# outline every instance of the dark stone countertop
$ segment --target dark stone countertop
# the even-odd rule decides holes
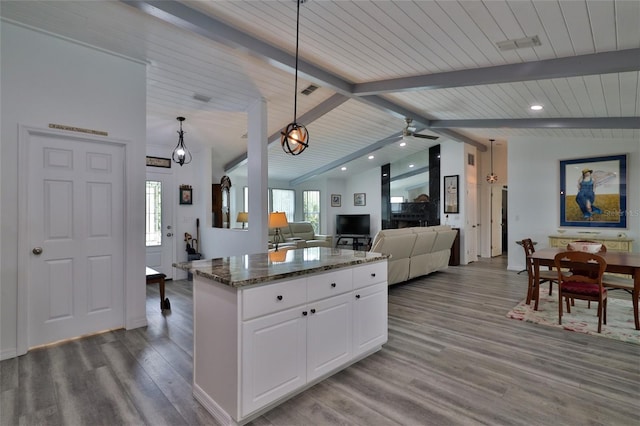
[[[291,249],[281,248],[278,252],[272,251],[265,253],[261,253],[187,262],[173,263],[174,267],[190,272],[195,275],[213,280],[234,287],[240,287],[300,276],[325,271],[372,262],[381,261],[387,259],[388,255],[364,251],[356,251],[345,249],[317,247],[298,249]]]

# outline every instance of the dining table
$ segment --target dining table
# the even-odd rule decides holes
[[[635,329],[640,331],[640,321],[638,304],[640,293],[640,253],[611,251],[597,253],[608,263],[605,272],[627,275],[633,278],[633,286],[631,290],[632,296],[632,302],[634,315]],[[567,251],[566,249],[560,248],[544,248],[536,251],[528,257],[533,260],[534,268],[534,284],[532,300],[535,300],[534,310],[538,310],[540,279],[540,266],[554,267],[554,259],[556,254]],[[613,284],[612,288],[622,288]]]

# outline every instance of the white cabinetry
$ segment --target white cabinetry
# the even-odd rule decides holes
[[[387,340],[387,260],[355,267],[348,267],[295,279],[236,289],[199,277],[194,278],[194,305],[207,312],[194,314],[194,395],[223,424],[242,424],[305,388],[380,348]],[[229,321],[235,315],[235,322]]]
[[[387,307],[388,293],[386,264],[373,263],[357,267],[353,269],[354,285],[353,333],[354,357],[362,354],[386,342],[388,329],[387,324]]]

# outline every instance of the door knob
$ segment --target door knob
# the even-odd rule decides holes
[[[168,237],[172,237],[173,235],[174,234],[170,232],[165,235]]]
[[[36,247],[32,249],[32,253],[36,255],[38,255],[42,254],[43,250],[41,247]]]

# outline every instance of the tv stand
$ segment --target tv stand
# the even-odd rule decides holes
[[[336,248],[339,248],[341,246],[351,245],[353,250],[361,250],[365,251],[369,250],[371,242],[371,237],[368,235],[338,235],[336,239]],[[350,239],[352,242],[342,242],[343,239]]]

